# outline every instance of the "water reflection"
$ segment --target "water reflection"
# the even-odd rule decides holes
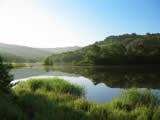
[[[111,98],[116,96],[116,94],[120,93],[122,88],[129,88],[133,87],[142,88],[150,88],[155,90],[153,91],[157,91],[160,87],[160,72],[158,68],[154,68],[154,70],[152,66],[148,68],[144,67],[78,67],[62,66],[46,67],[42,66],[44,67],[21,68],[12,70],[11,72],[14,76],[15,81],[18,80],[26,80],[30,78],[38,78],[45,77],[43,78],[54,77],[58,77],[77,84],[84,86],[86,89],[86,94],[85,98],[90,101],[94,101],[98,103],[103,103],[109,101]]]
[[[160,72],[159,68],[154,66],[146,67],[106,67],[71,67],[67,66],[69,67],[45,67],[43,68],[47,71],[52,71],[57,70],[65,72],[78,74],[88,78],[96,85],[100,83],[104,83],[107,86],[113,88],[129,88],[133,87],[140,88],[145,88],[160,89]]]

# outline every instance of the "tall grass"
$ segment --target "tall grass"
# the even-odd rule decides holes
[[[72,84],[67,81],[61,79],[55,78],[51,78],[49,79],[32,79],[25,81],[27,82],[22,82],[16,87],[16,91],[18,89],[25,89],[33,91],[33,92],[40,89],[45,91],[48,92],[64,93],[71,94],[77,96],[83,96],[85,92],[85,91],[84,87],[79,86],[74,84]]]
[[[102,104],[98,104],[90,102],[80,98],[82,92],[82,87],[75,85],[60,79],[56,78],[57,79],[46,79],[30,80],[26,82],[23,82],[17,85],[12,94],[13,95],[8,95],[2,94],[0,97],[0,101],[3,105],[0,104],[0,118],[5,118],[5,120],[15,119],[24,120],[29,120],[27,119],[36,120],[93,120],[160,120],[160,111],[159,102],[157,94],[153,94],[151,90],[143,90],[132,88],[134,89],[126,89],[114,99],[113,99],[108,103]],[[70,91],[69,87],[73,87]],[[76,92],[80,90],[81,92]]]
[[[128,110],[135,109],[133,108],[145,106],[147,107],[159,105],[158,93],[157,95],[157,93],[153,94],[152,91],[153,90],[148,89],[142,90],[135,88],[131,88],[133,89],[127,89],[123,90],[121,94],[118,95],[116,99],[115,99],[111,101],[115,104],[113,105],[117,105],[115,107]]]

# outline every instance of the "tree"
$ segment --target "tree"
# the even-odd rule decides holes
[[[46,65],[53,65],[53,63],[51,59],[52,58],[47,57],[43,59],[43,64]]]
[[[99,58],[101,50],[101,49],[97,44],[93,44],[95,45],[92,45],[90,49],[85,56],[85,60],[83,61],[90,63],[88,64],[92,64],[95,65],[99,63]]]
[[[7,89],[9,86],[11,80],[13,80],[13,76],[9,74],[10,69],[12,68],[11,65],[5,64],[4,65],[3,60],[0,56],[0,90],[7,90]]]
[[[146,34],[147,35],[149,35],[147,36],[151,35],[148,31]]]

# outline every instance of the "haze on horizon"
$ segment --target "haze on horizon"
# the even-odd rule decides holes
[[[44,48],[66,47],[69,46],[84,46],[95,42],[96,41],[102,40],[106,37],[112,35],[117,35],[121,34],[130,33],[144,34],[148,32],[152,33],[156,33],[160,32],[160,23],[159,25],[160,17],[160,6],[159,8],[160,0],[131,0],[133,1],[125,0],[103,0],[99,1],[97,0],[93,1],[89,0],[61,0],[63,1],[55,0],[0,0],[0,43],[4,43],[20,45],[33,47]]]

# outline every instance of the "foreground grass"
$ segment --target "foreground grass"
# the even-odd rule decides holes
[[[11,91],[12,94],[9,95],[2,92],[0,92],[1,96],[0,97],[0,118],[3,120],[9,120],[13,119],[20,120],[74,120],[160,120],[160,110],[158,97],[155,93],[154,95],[151,90],[141,90],[133,88],[134,89],[129,89],[125,90],[119,95],[114,99],[112,99],[109,103],[103,104],[98,104],[92,103],[80,98],[79,96],[83,95],[84,91],[82,87],[68,83],[68,82],[56,78],[55,80],[49,79],[31,80],[18,84],[14,91]]]

